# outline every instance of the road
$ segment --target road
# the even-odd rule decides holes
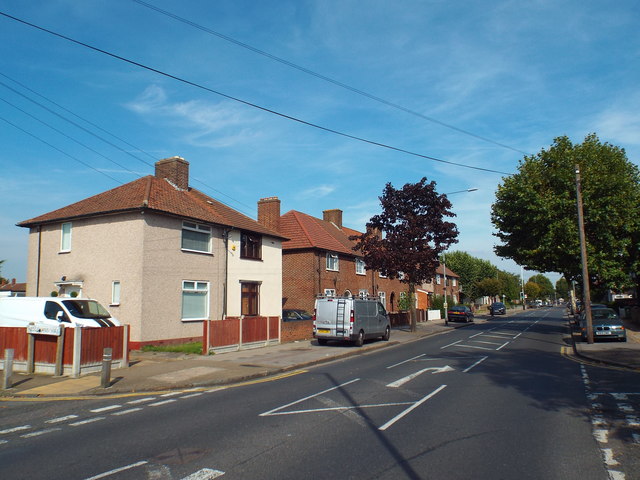
[[[407,479],[640,479],[637,450],[640,446],[640,390],[637,373],[583,365],[560,354],[569,337],[561,309],[530,310],[393,348],[384,349],[327,364],[274,381],[256,381],[234,387],[70,402],[13,403],[0,409],[0,478],[51,479],[298,479],[302,478]]]

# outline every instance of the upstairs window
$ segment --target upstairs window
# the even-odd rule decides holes
[[[211,237],[212,229],[210,226],[184,221],[182,228],[182,242],[181,246],[182,250],[192,251],[206,253],[211,253]]]
[[[71,240],[72,222],[67,222],[62,224],[61,229],[61,239],[60,252],[67,252],[71,251]]]
[[[326,270],[335,271],[339,271],[339,258],[337,254],[327,253],[326,256]]]
[[[355,262],[356,274],[361,275],[365,275],[365,263],[363,259],[361,258],[356,258]]]
[[[452,286],[455,286],[453,287],[457,286],[457,280],[454,276],[454,278],[451,278]]]
[[[257,234],[243,232],[241,235],[241,258],[250,259],[261,260],[261,253],[262,237]]]
[[[441,283],[441,276],[440,274],[436,274],[436,284],[440,285]]]

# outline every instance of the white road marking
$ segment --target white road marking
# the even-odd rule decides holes
[[[111,415],[115,416],[119,416],[124,415],[138,411],[142,410],[142,408],[138,407],[136,408],[132,408],[130,409],[117,412],[115,412]]]
[[[154,407],[172,403],[178,401],[175,399],[168,399],[166,400],[149,404],[149,406],[154,406]]]
[[[157,398],[155,397],[148,397],[140,399],[139,399],[127,402],[129,404],[133,405],[137,404],[144,403],[155,400]]]
[[[511,342],[507,342],[505,343],[496,349],[498,351],[502,349],[502,348],[506,346]]]
[[[92,418],[80,421],[74,423],[70,423],[69,425],[74,427],[92,423],[103,420],[106,418],[104,417],[95,417],[93,418]]]
[[[110,476],[117,473],[144,465],[148,463],[147,461],[141,461],[135,463],[106,472],[86,479],[84,480],[96,480]]]
[[[188,476],[183,478],[182,480],[209,480],[217,478],[221,476],[226,472],[205,468]]]
[[[78,415],[69,415],[67,416],[51,419],[44,422],[50,424],[58,423],[73,419],[78,418]]]
[[[0,435],[5,434],[15,433],[15,432],[27,430],[33,427],[29,426],[31,425],[24,425],[22,426],[16,427],[0,431]]]
[[[611,470],[608,470],[609,479],[612,480],[625,480],[625,474],[622,472],[615,471]]]
[[[182,396],[180,399],[184,399],[191,398],[203,395],[203,392],[197,392],[199,393],[194,393]]]
[[[30,438],[43,435],[52,432],[61,430],[61,428],[49,428],[51,429],[47,429],[33,432],[26,434],[20,436],[23,438]]]
[[[100,413],[112,410],[117,409],[122,407],[122,405],[113,405],[109,406],[90,410],[90,412],[95,413]]]
[[[608,448],[603,448],[605,449],[602,449],[604,456],[605,464],[609,466],[612,466],[619,465],[619,461],[615,460],[614,455],[612,449]]]
[[[386,385],[388,387],[393,388],[397,388],[401,386],[425,372],[428,371],[432,371],[432,374],[442,373],[451,371],[455,370],[448,365],[443,367],[428,367],[413,373],[400,379]]]
[[[608,443],[609,430],[607,429],[593,429],[593,434],[597,441],[601,443]]]
[[[488,358],[488,356],[485,356],[483,357],[472,365],[466,369],[461,372],[466,373],[468,372],[473,368],[478,365],[482,362]]]
[[[634,411],[633,407],[627,404],[618,404],[618,409],[626,413],[633,413]]]
[[[334,411],[344,411],[361,409],[368,408],[372,408],[394,406],[412,405],[416,402],[394,402],[390,403],[365,405],[352,405],[344,406],[326,407],[280,412],[269,413],[269,416],[278,416],[300,414]]]
[[[445,346],[441,347],[441,349],[444,349],[454,345],[458,344],[463,341],[461,340],[459,340],[455,342]]]
[[[183,392],[181,391],[177,391],[175,392],[170,392],[165,394],[159,395],[162,397],[169,397],[183,394]]]
[[[627,415],[629,416],[626,416],[626,422],[628,426],[633,427],[639,427],[640,425],[640,419],[639,417],[631,416]]]
[[[474,342],[479,343],[490,345],[501,345],[501,343],[493,342],[478,340],[474,340]]]
[[[471,345],[462,344],[461,347],[478,349],[492,351],[493,351],[496,349],[484,347]]]
[[[276,412],[284,409],[312,398],[314,398],[328,392],[338,389],[355,382],[359,381],[361,379],[357,378],[334,387],[325,390],[290,403],[276,408],[263,413],[258,416],[267,416]]]
[[[391,419],[378,429],[384,431],[405,416],[431,398],[444,389],[448,385],[442,385],[419,401],[415,403],[410,407]]]
[[[394,368],[395,367],[412,361],[419,358],[423,357],[426,354],[421,354],[406,360],[390,366],[386,367],[388,369]]]

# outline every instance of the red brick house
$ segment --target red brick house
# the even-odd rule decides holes
[[[460,277],[454,272],[447,267],[445,272],[444,265],[440,264],[436,271],[436,278],[432,281],[433,285],[434,295],[443,297],[445,288],[445,276],[446,278],[446,293],[448,297],[452,297],[455,303],[460,302],[461,294]]]
[[[258,222],[290,239],[283,242],[283,309],[303,309],[309,311],[313,310],[315,297],[319,294],[341,296],[350,294],[356,296],[361,295],[378,296],[389,312],[396,312],[401,292],[407,291],[407,286],[398,280],[381,277],[378,272],[366,269],[363,258],[357,255],[353,249],[355,242],[348,237],[362,233],[342,225],[342,210],[336,209],[323,211],[323,220],[295,210],[280,215],[280,201],[276,196],[260,200],[258,207]]]

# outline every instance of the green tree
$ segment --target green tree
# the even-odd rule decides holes
[[[537,283],[529,281],[524,286],[525,295],[527,296],[527,300],[531,301],[539,298],[540,296],[540,287]]]
[[[509,272],[499,271],[499,278],[502,284],[502,294],[505,295],[505,298],[511,300],[515,300],[520,298],[521,288],[521,281],[519,275],[514,274]]]
[[[551,298],[554,296],[555,290],[551,281],[547,277],[542,274],[538,274],[529,278],[528,282],[535,282],[540,288],[540,292],[538,296],[546,298]]]
[[[415,295],[415,286],[434,278],[440,255],[452,244],[457,242],[458,231],[456,225],[445,218],[456,216],[451,210],[452,206],[446,195],[436,193],[435,182],[427,183],[426,176],[414,184],[406,184],[400,189],[396,189],[388,182],[380,199],[382,212],[372,217],[367,224],[366,233],[350,238],[357,241],[354,249],[362,253],[368,269],[376,270],[389,278],[398,278],[404,283],[408,284],[408,295]],[[411,309],[411,329],[416,330],[415,302]]]
[[[592,284],[601,287],[622,287],[629,284],[630,273],[638,270],[640,253],[637,247],[640,241],[640,177],[639,168],[629,161],[623,149],[600,141],[595,134],[591,134],[580,144],[574,144],[566,137],[558,137],[550,148],[521,160],[516,174],[505,178],[498,187],[491,217],[501,243],[494,248],[499,256],[509,258],[528,269],[543,272],[561,272],[568,281],[581,279],[581,264],[576,202],[575,164],[580,167],[589,268]]]
[[[556,281],[555,288],[556,294],[558,298],[562,298],[567,299],[569,298],[569,284],[565,278],[563,277],[562,277]]]
[[[502,284],[499,279],[493,278],[486,278],[476,283],[476,290],[480,296],[484,296],[495,297],[501,295],[502,289],[503,288]]]

